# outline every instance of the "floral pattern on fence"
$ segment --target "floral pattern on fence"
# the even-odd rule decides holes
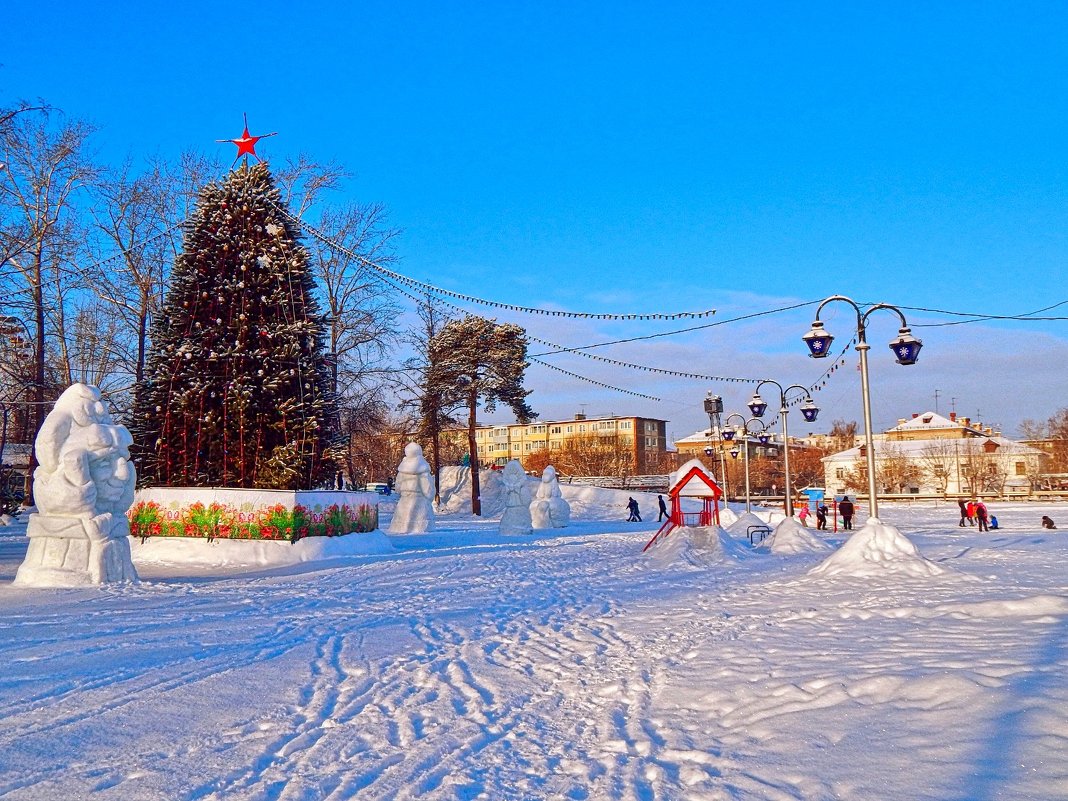
[[[354,506],[334,504],[326,508],[310,509],[301,505],[288,508],[282,504],[246,511],[225,504],[213,503],[206,505],[200,502],[178,509],[165,509],[154,501],[141,501],[128,511],[132,536],[140,537],[143,543],[148,537],[180,537],[203,538],[210,542],[216,539],[278,540],[293,542],[312,536],[336,536],[374,531],[378,526],[377,506],[367,504]]]

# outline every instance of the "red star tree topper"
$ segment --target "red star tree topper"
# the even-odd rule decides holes
[[[229,142],[235,144],[238,150],[232,166],[244,155],[246,158],[250,155],[258,161],[262,161],[255,151],[255,145],[261,139],[276,135],[277,131],[259,136],[250,136],[247,124],[247,114],[243,114],[244,122],[244,128],[241,138],[233,139],[216,140],[219,142]]]

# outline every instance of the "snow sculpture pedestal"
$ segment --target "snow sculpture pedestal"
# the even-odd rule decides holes
[[[505,466],[501,478],[505,494],[505,506],[498,532],[503,535],[528,535],[532,533],[532,521],[530,507],[531,501],[530,492],[527,486],[527,477],[519,461],[511,460]]]
[[[30,515],[26,532],[31,542],[13,583],[20,586],[45,587],[73,587],[139,580],[131,558],[126,513],[133,501],[136,476],[129,458],[130,434],[124,426],[113,424],[101,401],[98,388],[75,383],[60,396],[34,442],[39,465],[34,474],[34,497],[39,512]]]
[[[550,465],[544,469],[535,499],[530,506],[530,510],[533,527],[539,529],[567,527],[570,521],[570,506],[562,496],[555,468]]]
[[[432,503],[434,492],[430,466],[424,457],[422,449],[417,443],[408,443],[405,447],[405,455],[399,465],[394,487],[400,496],[389,527],[389,532],[397,534],[429,532],[433,530],[435,517]]]

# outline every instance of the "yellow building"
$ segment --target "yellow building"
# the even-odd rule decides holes
[[[561,464],[564,472],[580,474],[584,466],[576,463],[578,453],[585,452],[588,468],[604,465],[633,474],[663,471],[667,456],[666,421],[636,416],[609,416],[589,418],[581,414],[566,420],[533,421],[528,424],[477,426],[475,438],[479,462],[483,465],[502,465],[511,459],[523,460],[545,451],[552,463],[574,462],[570,468]],[[458,446],[466,453],[467,429],[451,429],[442,433],[443,438]]]

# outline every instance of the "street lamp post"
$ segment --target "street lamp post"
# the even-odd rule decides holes
[[[812,327],[802,338],[808,347],[813,358],[823,358],[828,355],[833,337],[825,331],[819,317],[823,307],[834,300],[849,303],[857,313],[857,344],[855,348],[860,355],[861,386],[865,433],[869,499],[871,510],[870,518],[878,519],[878,505],[875,474],[875,456],[871,418],[871,408],[867,356],[870,346],[866,340],[866,323],[870,313],[880,309],[886,309],[897,314],[901,323],[897,339],[888,344],[896,357],[897,363],[904,365],[915,365],[923,342],[914,337],[903,314],[897,307],[883,303],[875,304],[865,311],[854,301],[846,296],[834,295],[823,300],[818,307]]]
[[[780,383],[770,379],[766,379],[758,384],[748,406],[754,417],[761,418],[767,409],[767,404],[759,395],[760,388],[767,384],[771,384],[778,388],[780,395],[780,412],[782,423],[784,446],[784,471],[785,477],[786,511],[788,517],[793,517],[793,502],[789,461],[788,408],[788,393],[796,388],[805,394],[805,402],[801,408],[802,413],[806,421],[810,423],[815,421],[819,411],[805,387],[795,384],[784,389]]]
[[[738,431],[743,434],[743,441],[741,447],[744,451],[745,492],[746,512],[751,511],[750,467],[749,462],[749,424],[755,422],[759,424],[762,432],[766,430],[764,424],[755,417],[747,419],[739,413],[732,413],[725,418],[725,423],[730,424],[731,419],[736,417],[743,422]],[[723,435],[728,441],[734,438],[735,431],[726,430]],[[737,452],[732,449],[732,456]]]
[[[710,424],[709,437],[709,449],[711,445],[711,440],[713,428],[718,432],[720,437],[719,458],[721,471],[720,479],[724,484],[725,492],[729,489],[726,479],[726,470],[722,444],[722,429],[720,419],[723,410],[723,402],[721,397],[708,391],[704,403],[704,408],[709,417]],[[712,457],[707,448],[706,455]]]

